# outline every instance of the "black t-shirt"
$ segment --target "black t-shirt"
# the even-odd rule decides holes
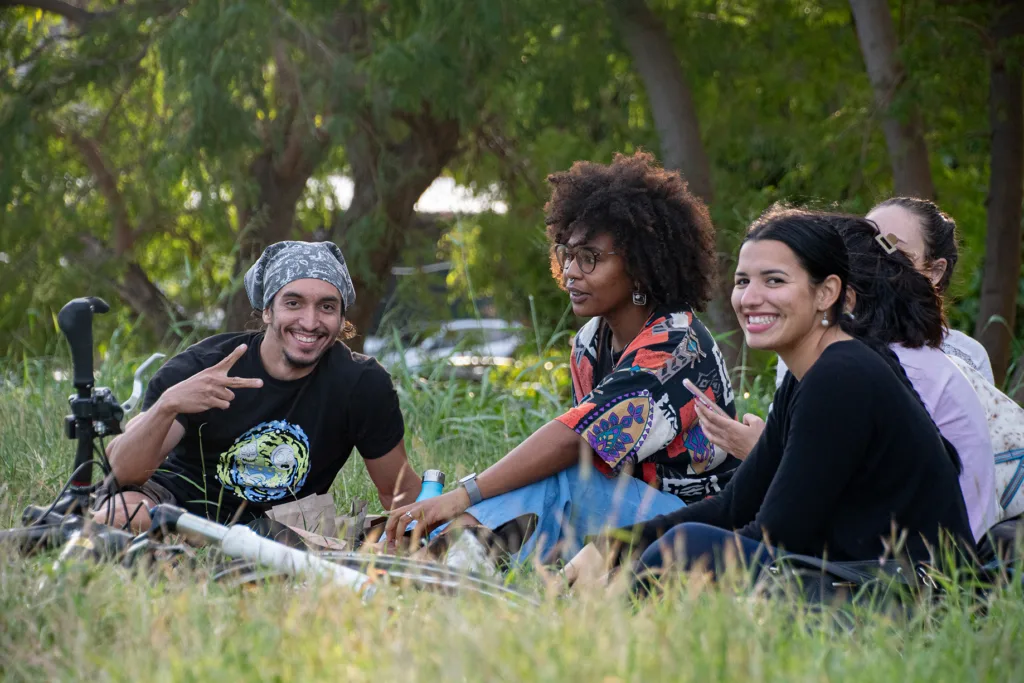
[[[651,543],[672,526],[694,521],[737,531],[741,535],[781,547],[788,551],[843,561],[877,559],[885,554],[882,539],[891,539],[893,525],[907,532],[906,550],[913,559],[929,560],[928,546],[937,547],[940,527],[965,543],[972,535],[955,467],[945,443],[923,405],[878,354],[857,339],[830,344],[800,382],[789,373],[777,393],[763,435],[720,495],[643,524],[641,542]]]
[[[186,433],[152,478],[175,494],[179,504],[191,512],[221,520],[230,519],[244,499],[249,502],[244,519],[275,505],[316,493],[326,493],[355,446],[365,460],[381,457],[397,446],[404,437],[404,423],[396,391],[387,372],[372,358],[354,353],[343,343],[335,342],[308,376],[287,382],[271,377],[265,369],[259,355],[264,333],[231,333],[214,336],[195,344],[166,363],[150,381],[142,409],[147,410],[170,387],[219,362],[240,344],[249,344],[245,354],[232,368],[229,375],[263,379],[260,389],[233,389],[235,397],[228,409],[177,416]]]

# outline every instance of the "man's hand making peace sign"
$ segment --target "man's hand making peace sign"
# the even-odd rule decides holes
[[[168,411],[172,411],[176,414],[193,414],[212,409],[227,409],[236,396],[231,389],[248,388],[260,388],[263,384],[262,379],[252,378],[232,377],[228,375],[229,371],[246,352],[247,346],[243,344],[235,348],[231,353],[218,363],[167,389],[161,397],[160,401]]]
[[[125,433],[115,438],[107,447],[107,455],[116,478],[121,485],[139,485],[147,480],[184,436],[186,430],[175,418],[181,414],[197,414],[211,409],[222,410],[228,408],[235,397],[234,389],[259,388],[264,384],[261,379],[228,376],[229,371],[246,352],[248,346],[241,344],[221,361],[168,388],[150,409],[134,417],[126,426]]]

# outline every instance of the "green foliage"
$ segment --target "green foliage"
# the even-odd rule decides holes
[[[749,222],[775,201],[863,213],[892,193],[889,159],[848,6],[844,1],[717,2],[702,0],[667,0],[650,3],[672,38],[692,88],[713,173],[716,196],[710,210],[727,252],[732,254]],[[534,86],[520,94],[516,107],[494,123],[514,145],[499,149],[511,158],[471,157],[472,165],[456,174],[461,180],[502,184],[509,207],[508,214],[467,220],[468,227],[454,231],[467,253],[468,272],[477,290],[495,298],[505,315],[522,317],[524,290],[534,294],[549,321],[558,313],[558,292],[550,281],[542,234],[546,174],[567,168],[577,157],[608,162],[614,152],[658,145],[642,90],[606,16],[589,4],[578,9],[580,21],[551,28],[556,39],[539,45],[524,65],[537,71]],[[939,203],[958,221],[962,251],[950,296],[950,323],[972,333],[977,310],[985,233],[988,146],[987,89],[977,76],[987,71],[987,58],[972,27],[974,10],[947,3],[916,3],[900,13],[897,27],[910,84],[895,108],[914,100],[922,111]],[[772,359],[754,353],[749,360],[759,373]],[[516,287],[507,287],[508,273],[517,273]],[[555,112],[571,108],[569,120]],[[1024,322],[1016,335],[1024,337]]]
[[[498,316],[555,329],[566,305],[550,274],[542,227],[547,175],[583,158],[607,162],[615,152],[660,147],[645,91],[603,3],[577,0],[562,3],[430,1],[279,2],[125,3],[109,1],[88,4],[103,15],[80,27],[33,8],[8,9],[0,22],[0,253],[0,355],[44,354],[60,343],[51,316],[66,300],[88,292],[119,300],[117,281],[130,259],[171,299],[179,333],[192,333],[224,305],[250,255],[237,253],[242,218],[264,190],[256,162],[265,154],[282,154],[297,133],[312,164],[312,179],[296,205],[296,237],[330,236],[343,217],[327,178],[351,172],[356,147],[369,138],[392,151],[419,135],[417,115],[458,120],[462,143],[445,171],[462,185],[501,197],[508,211],[453,219],[437,244],[419,244],[410,229],[402,239],[409,258],[451,258],[456,264],[449,282],[450,300],[490,299]],[[727,254],[732,252],[749,221],[776,200],[863,212],[891,193],[889,160],[846,0],[648,0],[675,47],[694,98],[716,186],[712,214]],[[987,56],[980,31],[987,8],[930,0],[893,7],[907,77],[896,111],[914,102],[922,114],[940,204],[957,219],[963,242],[949,318],[957,329],[974,330],[984,241],[988,174]],[[343,239],[352,267],[361,278],[374,277],[372,257],[385,238],[388,218],[379,211],[367,214]],[[132,320],[140,348],[157,341],[137,313],[116,305],[117,315],[98,321],[106,333]],[[80,141],[93,142],[120,198],[114,200]],[[408,171],[383,152],[373,169],[393,183]],[[771,361],[754,353],[750,360],[756,374]],[[410,278],[402,286],[413,291],[424,283]]]
[[[457,296],[486,296],[493,300],[499,316],[531,325],[531,305],[545,325],[553,326],[567,307],[566,296],[557,286],[550,273],[548,243],[542,232],[518,226],[508,216],[492,213],[461,217],[444,239],[450,251],[453,267],[449,277],[450,290]]]

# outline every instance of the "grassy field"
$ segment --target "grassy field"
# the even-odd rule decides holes
[[[737,681],[1015,681],[1024,669],[1024,599],[1019,590],[1001,589],[983,601],[959,595],[901,620],[866,610],[854,610],[852,629],[839,627],[834,615],[782,600],[768,601],[728,589],[711,590],[696,581],[674,584],[666,597],[636,606],[623,597],[542,595],[540,607],[516,608],[473,596],[451,599],[419,593],[385,592],[365,605],[344,591],[311,584],[270,585],[238,592],[208,581],[203,571],[177,571],[158,580],[112,567],[53,572],[52,557],[20,558],[5,552],[0,559],[0,676],[5,680],[364,680]],[[399,377],[414,467],[441,467],[450,479],[486,466],[551,417],[567,399],[557,366],[540,367],[530,383],[445,384]],[[73,447],[61,434],[68,385],[55,382],[44,363],[9,368],[7,384],[0,385],[0,524],[15,524],[24,504],[49,502],[67,475]],[[335,495],[339,505],[356,496],[378,504],[357,456],[336,480]],[[126,399],[129,386],[115,370],[99,379]]]

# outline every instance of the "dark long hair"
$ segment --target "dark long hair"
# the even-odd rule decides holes
[[[936,286],[940,294],[946,291],[950,283],[958,258],[957,234],[955,221],[948,215],[940,210],[937,205],[929,200],[911,197],[895,197],[884,201],[874,207],[871,211],[890,206],[897,206],[908,211],[920,220],[925,251],[923,255],[925,265],[929,266],[938,259],[945,259],[947,264],[944,274]]]
[[[899,250],[887,253],[886,248],[878,241],[879,231],[870,221],[853,216],[833,215],[829,219],[835,226],[845,245],[848,253],[849,285],[856,294],[852,320],[841,321],[845,330],[853,336],[874,338],[886,344],[898,343],[910,348],[940,347],[945,333],[945,320],[940,296],[929,279],[915,268],[909,257]]]
[[[820,284],[829,276],[836,275],[841,282],[840,294],[831,311],[832,323],[876,352],[917,399],[926,413],[930,414],[895,353],[888,347],[894,340],[883,338],[893,336],[885,330],[886,324],[897,326],[899,322],[875,317],[873,310],[865,322],[845,314],[847,288],[851,285],[851,266],[857,265],[858,271],[852,278],[872,297],[867,302],[857,301],[857,310],[870,303],[881,307],[881,311],[895,316],[905,306],[917,306],[919,321],[913,328],[928,342],[932,342],[934,332],[927,309],[936,306],[935,293],[925,277],[916,271],[907,257],[896,249],[890,254],[873,238],[880,233],[872,223],[860,217],[850,215],[773,206],[753,223],[744,241],[774,240],[785,244],[793,253],[814,284]],[[958,475],[962,472],[962,462],[954,446],[939,433]],[[923,296],[917,302],[881,300],[913,292]],[[867,242],[873,243],[879,254],[879,259],[872,259],[859,250],[870,248]],[[844,240],[846,234],[856,246],[853,257]],[[933,290],[930,298],[918,285],[921,280]],[[941,307],[937,318],[941,323]],[[938,331],[941,342],[941,326]]]

